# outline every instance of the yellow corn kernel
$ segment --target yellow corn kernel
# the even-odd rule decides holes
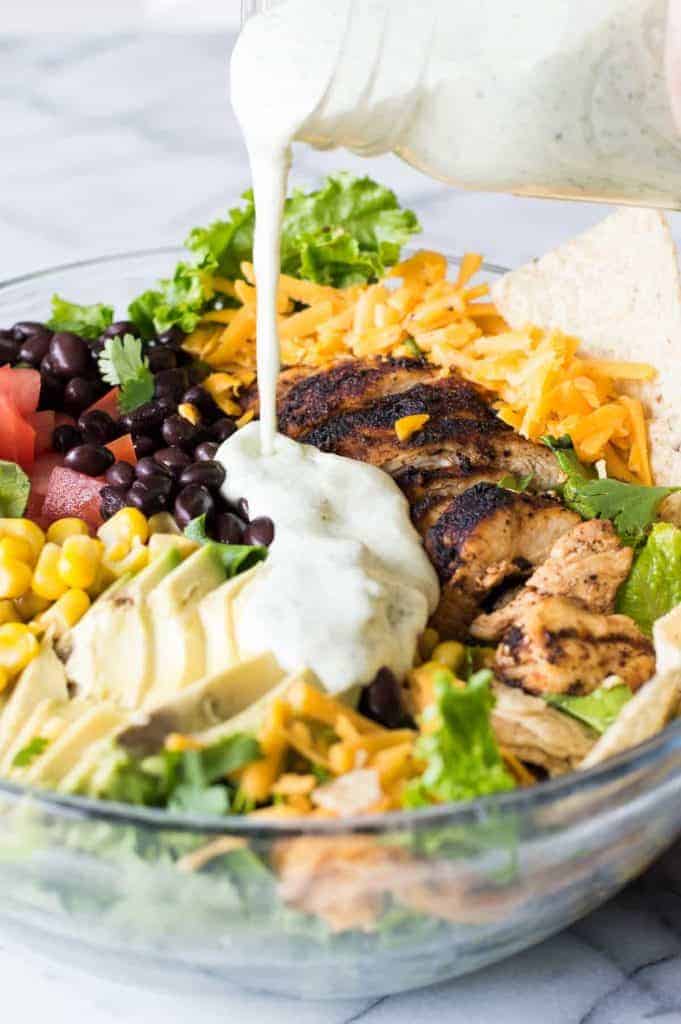
[[[194,425],[199,424],[201,418],[200,413],[197,407],[191,403],[183,403],[178,406],[178,414]]]
[[[89,596],[93,600],[99,596],[115,581],[116,577],[104,563],[104,557],[99,566],[96,577],[93,583],[88,589]]]
[[[29,565],[16,559],[7,558],[0,561],[0,599],[12,599],[19,598],[31,588],[32,571]]]
[[[58,564],[58,570],[61,580],[71,588],[86,589],[94,584],[102,555],[102,547],[101,542],[87,536],[80,536],[76,535],[67,538],[64,542]]]
[[[109,562],[117,562],[125,558],[130,552],[131,546],[127,540],[120,540],[106,547],[105,554]]]
[[[20,621],[20,615],[13,601],[8,599],[0,600],[0,625],[7,623],[16,622]]]
[[[7,687],[10,681],[10,674],[4,669],[0,668],[0,694]]]
[[[149,528],[147,519],[137,508],[122,508],[98,529],[98,536],[107,549],[120,542],[125,542],[130,547],[136,539],[143,544],[147,541],[149,534]]]
[[[76,588],[71,588],[64,594],[41,616],[41,620],[48,620],[56,626],[60,631],[64,631],[74,626],[88,610],[91,603],[90,598],[84,590]]]
[[[416,414],[403,417],[394,422],[395,433],[400,441],[407,441],[413,434],[419,430],[429,421],[430,417],[428,414]]]
[[[33,551],[32,564],[35,564],[42,549],[45,543],[45,535],[38,525],[28,519],[22,518],[13,519],[7,518],[0,518],[0,537],[17,537],[25,540],[30,544]]]
[[[439,643],[432,652],[431,656],[431,660],[445,666],[455,673],[463,666],[466,653],[465,647],[462,643],[455,641],[446,641],[448,642]]]
[[[109,550],[107,549],[102,560],[102,566],[115,578],[119,578],[124,575],[138,572],[143,569],[149,564],[150,556],[150,548],[139,542],[134,543],[129,551],[124,557],[116,559],[111,559],[109,555]]]
[[[19,623],[6,623],[0,627],[0,668],[10,675],[16,675],[37,655],[39,648],[38,641],[25,624]]]
[[[30,543],[24,538],[16,536],[9,536],[0,539],[0,561],[9,560],[16,560],[32,566],[34,561],[33,556],[33,549]]]
[[[419,651],[422,659],[426,661],[430,658],[433,651],[439,643],[439,635],[438,631],[431,627],[427,627],[424,631],[419,640]]]
[[[89,532],[87,524],[82,520],[76,517],[65,517],[54,522],[48,527],[47,534],[47,541],[62,545],[66,539],[72,536],[88,536]]]
[[[34,593],[55,602],[68,588],[68,585],[62,579],[59,572],[59,564],[63,549],[51,542],[47,542],[41,551],[33,573],[32,586]]]
[[[15,600],[14,605],[17,612],[22,620],[27,622],[31,620],[48,608],[51,602],[46,598],[38,596],[33,590],[29,591]]]

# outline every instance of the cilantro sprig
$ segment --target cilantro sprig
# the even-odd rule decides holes
[[[679,487],[659,487],[631,484],[612,479],[599,479],[593,469],[582,464],[577,457],[570,437],[566,435],[559,438],[547,436],[541,439],[553,452],[567,479],[562,487],[562,496],[566,506],[586,519],[602,518],[611,520],[621,540],[627,545],[636,546],[644,539],[650,526],[655,522],[661,502]]]
[[[107,340],[98,360],[100,374],[103,380],[111,385],[120,387],[118,403],[122,412],[127,413],[150,400],[154,393],[154,380],[147,357],[142,354],[142,341],[129,333],[120,338],[111,338]]]

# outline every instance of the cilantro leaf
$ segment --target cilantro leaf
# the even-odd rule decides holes
[[[514,788],[514,781],[504,766],[491,725],[490,714],[494,701],[490,686],[492,675],[488,669],[473,674],[464,689],[457,688],[452,673],[444,669],[435,679],[436,702],[423,713],[434,726],[432,731],[419,737],[415,751],[417,756],[427,763],[422,775],[408,784],[405,793],[405,806],[416,807],[432,803],[466,800]]]
[[[0,460],[0,518],[19,518],[23,516],[27,505],[31,486],[29,478],[19,465],[13,462]]]
[[[190,522],[184,530],[184,535],[195,542],[202,544],[210,544],[218,556],[225,570],[227,578],[231,578],[251,568],[257,563],[266,560],[268,549],[263,546],[225,544],[211,540],[206,533],[206,515],[203,514]]]
[[[27,767],[38,757],[42,754],[49,744],[49,739],[40,736],[36,736],[13,757],[12,767]]]
[[[81,305],[70,302],[55,294],[52,297],[52,314],[46,325],[54,331],[66,331],[75,333],[86,339],[93,340],[99,337],[106,328],[113,322],[114,309],[103,304]]]
[[[367,177],[357,178],[345,172],[327,178],[319,190],[308,193],[297,190],[286,200],[282,227],[281,264],[283,273],[338,287],[375,280],[399,259],[401,247],[421,228],[414,213],[401,209],[394,193]],[[228,219],[215,221],[208,228],[194,228],[185,243],[201,266],[229,278],[241,277],[241,263],[252,259],[253,235],[255,220],[253,192],[243,193],[244,205],[231,210]]]
[[[177,325],[186,335],[194,330],[214,293],[210,281],[210,277],[204,269],[181,261],[176,267],[172,277],[159,282],[157,288],[148,290],[131,302],[128,311],[129,318],[136,326],[142,337],[148,339]]]
[[[198,815],[225,815],[230,807],[229,793],[226,787],[217,785],[203,788],[187,784],[182,784],[176,788],[167,803],[168,809],[184,813],[190,813]]]
[[[150,400],[154,393],[154,379],[149,367],[148,360],[142,353],[142,341],[127,333],[123,338],[111,338],[107,340],[98,361],[100,375],[104,381],[121,389],[118,398],[119,407],[123,413],[127,413]]]
[[[554,439],[546,436],[543,441],[551,448],[567,477],[562,489],[563,500],[567,506],[581,515],[583,519],[603,518],[611,520],[622,542],[633,547],[641,542],[649,528],[656,519],[660,503],[679,487],[659,487],[631,484],[612,479],[598,479],[594,472],[580,463],[569,438]]]
[[[617,611],[630,616],[646,634],[651,635],[654,622],[681,603],[681,530],[670,524],[661,522],[654,525],[645,543],[636,556],[630,574],[619,590],[617,601]]]
[[[590,694],[585,696],[572,696],[565,694],[554,694],[546,697],[546,703],[566,713],[590,726],[599,733],[603,734],[616,719],[624,706],[632,698],[632,692],[626,684],[622,683],[614,686],[601,686]]]

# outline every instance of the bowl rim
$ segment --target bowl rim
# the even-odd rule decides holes
[[[650,739],[621,753],[601,764],[583,771],[573,771],[533,786],[471,800],[411,810],[386,812],[328,820],[303,817],[265,820],[244,815],[204,816],[188,815],[159,808],[148,808],[116,802],[63,794],[53,791],[0,779],[0,795],[10,799],[27,799],[48,811],[59,813],[66,817],[178,832],[199,832],[209,835],[228,833],[258,839],[322,835],[395,832],[439,826],[460,825],[483,819],[491,813],[520,811],[538,807],[573,795],[591,793],[612,783],[624,781],[669,756],[681,751],[681,721],[680,717]],[[12,287],[40,280],[62,272],[164,255],[172,256],[184,252],[183,246],[168,245],[118,252],[64,263],[0,280],[0,295]],[[481,270],[498,275],[508,272],[506,268],[483,261]],[[666,775],[648,791],[668,785],[670,776]],[[448,263],[458,265],[462,259],[445,252]],[[674,777],[681,777],[681,763],[670,773]]]

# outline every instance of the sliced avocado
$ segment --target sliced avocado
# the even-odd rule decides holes
[[[288,675],[269,691],[245,709],[228,720],[205,730],[193,734],[202,744],[211,745],[236,732],[258,733],[257,732],[273,701],[284,697],[291,686],[298,681],[303,681],[313,686],[320,688],[318,679],[310,670],[304,669]]]
[[[34,707],[32,713],[28,715],[20,731],[14,736],[13,740],[8,746],[0,762],[0,776],[11,777],[13,773],[13,763],[16,756],[21,751],[34,739],[41,736],[41,731],[47,722],[57,713],[59,709],[68,706],[64,702],[50,698],[39,701]]]
[[[66,671],[69,681],[74,682],[80,695],[98,700],[107,699],[128,708],[137,708],[153,679],[154,657],[153,635],[148,604],[149,596],[180,562],[180,555],[174,548],[153,560],[149,566],[133,577],[115,584],[100,597],[82,619],[59,644],[59,652],[66,657]]]
[[[121,730],[119,725],[91,744],[69,771],[62,778],[57,785],[57,790],[62,793],[71,795],[91,793],[91,782],[96,772],[100,770],[113,748],[113,741],[117,732]]]
[[[154,673],[153,684],[148,690],[143,704],[147,707],[155,707],[176,694],[179,690],[205,675],[204,635],[197,604],[225,581],[225,570],[214,547],[206,544],[188,558],[149,594],[148,606],[153,626],[154,650]]]
[[[210,676],[207,676],[188,687],[175,697],[154,709],[144,722],[133,724],[118,737],[118,744],[137,756],[144,756],[157,752],[163,745],[165,739],[172,731],[185,734],[202,732],[238,714],[276,687],[284,674],[272,653],[266,653]]]
[[[54,702],[47,717],[43,717],[40,727],[40,738],[46,741],[47,745],[46,749],[51,749],[74,722],[78,720],[90,705],[90,703],[77,699]],[[10,765],[10,777],[14,779],[18,778],[24,780],[31,766],[44,755],[44,752],[30,760],[30,765]],[[28,740],[34,739],[34,735]]]
[[[239,593],[252,581],[260,566],[255,567],[228,580],[203,598],[197,608],[204,632],[205,675],[221,672],[240,661],[233,620],[233,604]]]
[[[87,752],[92,744],[125,724],[129,717],[123,710],[112,704],[101,704],[85,708],[62,732],[58,737],[52,740],[42,755],[31,764],[26,774],[27,781],[40,785],[57,785],[76,766],[78,762]]]
[[[0,717],[0,764],[9,746],[16,739],[28,718],[39,704],[45,700],[64,701],[68,700],[67,679],[63,664],[56,655],[50,643],[44,643],[37,657],[27,665],[13,689]]]

